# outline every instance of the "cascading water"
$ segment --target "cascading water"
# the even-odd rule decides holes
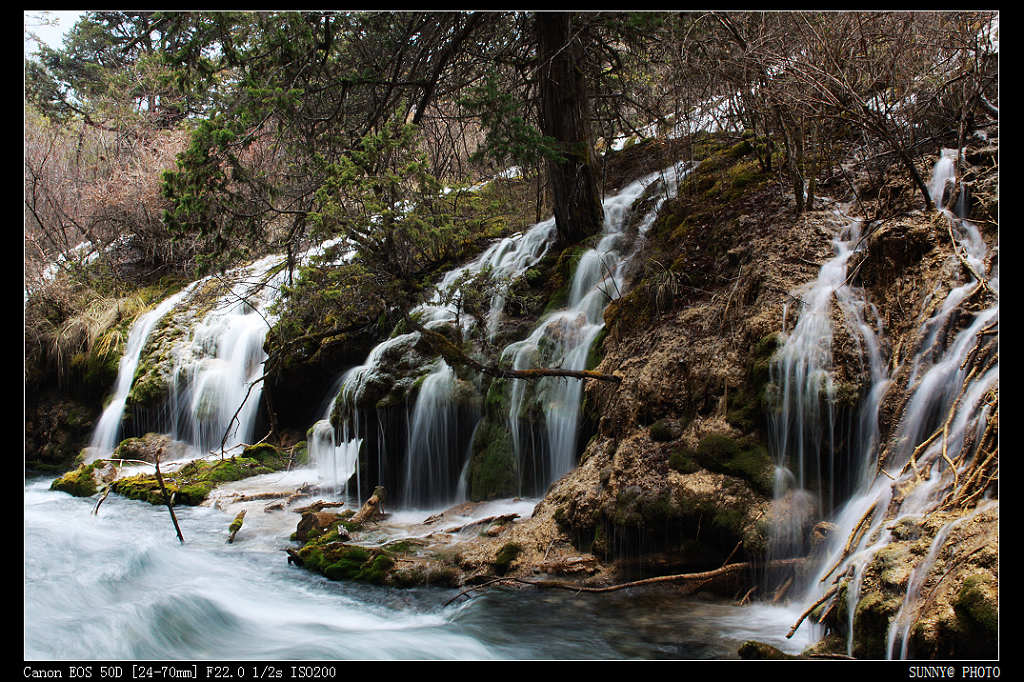
[[[199,323],[191,329],[188,338],[172,348],[171,390],[166,421],[160,430],[192,445],[204,452],[224,446],[226,451],[240,444],[252,442],[262,389],[260,378],[265,357],[263,343],[272,323],[265,308],[279,295],[281,285],[287,276],[279,256],[269,256],[247,267],[228,273],[229,289]]]
[[[833,299],[837,301],[851,334],[868,358],[870,390],[861,408],[851,450],[869,454],[877,441],[877,408],[888,383],[876,330],[866,321],[865,312],[870,309],[861,291],[848,285],[848,263],[861,239],[862,222],[854,219],[843,226],[831,242],[836,255],[823,265],[816,280],[799,293],[803,304],[793,332],[785,335],[771,368],[771,383],[779,388],[779,408],[770,421],[778,461],[775,492],[775,499],[789,498],[791,513],[773,527],[772,550],[779,557],[801,552],[809,511],[808,498],[813,499],[815,517],[821,518],[831,513],[842,500],[843,489],[870,471],[870,463],[863,458],[840,462],[835,442],[837,416],[834,405],[837,390],[832,373]]]
[[[517,370],[544,367],[578,370],[585,368],[590,348],[604,326],[603,313],[607,305],[621,295],[625,282],[625,273],[630,257],[639,247],[628,248],[626,230],[633,205],[652,183],[664,179],[665,189],[637,227],[641,238],[653,222],[662,203],[676,193],[679,181],[690,169],[675,166],[635,181],[604,202],[605,217],[603,234],[597,246],[586,251],[579,257],[570,286],[566,308],[546,315],[527,338],[509,345],[502,351],[502,361]],[[572,469],[575,463],[581,401],[582,380],[548,376],[538,381],[535,387],[514,381],[510,391],[508,422],[515,458],[519,464],[521,493],[527,493],[523,488],[525,471],[534,471],[534,492],[543,490],[548,484]],[[522,419],[522,412],[535,405],[544,422],[539,434],[531,419]]]
[[[878,551],[893,541],[890,520],[923,518],[941,507],[970,463],[992,408],[988,398],[999,384],[995,337],[990,332],[998,321],[998,278],[994,263],[986,277],[987,248],[976,226],[942,207],[947,185],[955,180],[955,153],[945,149],[934,169],[929,187],[959,251],[958,259],[970,266],[966,283],[953,287],[919,329],[917,350],[910,360],[895,428],[884,444],[878,440],[877,417],[882,395],[896,386],[882,371],[877,339],[863,325],[863,305],[843,287],[820,287],[835,294],[848,325],[860,329],[872,370],[870,390],[860,404],[860,423],[869,431],[856,442],[850,456],[860,461],[862,468],[852,495],[835,511],[833,530],[819,566],[799,600],[815,604],[841,579],[847,579],[846,599],[849,615],[847,653],[853,653],[853,624],[865,570]],[[812,372],[828,372],[827,353],[832,326],[818,307],[808,306],[777,358],[783,383],[804,382]],[[941,529],[924,559],[915,568],[900,612],[889,626],[887,656],[908,656],[909,615],[915,610],[914,602],[954,522]],[[790,423],[816,419],[820,393],[802,401],[783,402],[783,412],[791,410]],[[997,297],[994,306],[973,313],[962,310],[960,304],[986,287]],[[794,451],[790,427],[779,429],[780,456]],[[824,266],[818,281],[839,281],[830,274],[837,263],[831,261]],[[802,340],[797,330],[818,326],[814,337]],[[782,388],[786,396],[801,388],[793,385]],[[790,372],[789,367],[805,368]]]
[[[88,457],[89,461],[110,455],[118,443],[125,406],[139,362],[140,355],[153,329],[166,313],[172,309],[187,296],[195,285],[193,284],[163,301],[152,310],[140,316],[132,326],[123,356],[120,361],[114,392],[98,421],[90,441]]]
[[[263,364],[266,358],[262,345],[274,319],[267,309],[277,298],[288,274],[283,256],[273,255],[221,275],[208,276],[189,285],[140,317],[133,325],[120,366],[114,392],[98,422],[90,443],[90,459],[111,455],[122,434],[128,400],[147,344],[165,319],[180,314],[185,321],[171,319],[170,324],[188,325],[187,332],[166,351],[170,366],[162,369],[168,378],[166,404],[154,415],[149,413],[135,429],[163,433],[190,446],[191,456],[224,446],[226,451],[252,440],[261,402]],[[190,310],[200,304],[217,279],[226,283],[226,289],[198,321],[192,320]],[[299,255],[298,263],[323,254],[341,240],[332,240],[318,245]],[[352,257],[350,252],[340,255],[341,260]]]
[[[463,414],[457,406],[458,378],[447,364],[439,360],[417,379],[415,402],[396,419],[404,424],[405,439],[398,437],[403,430],[392,423],[396,418],[377,408],[375,417],[367,418],[364,396],[389,370],[385,363],[414,346],[420,337],[416,332],[395,336],[373,349],[364,364],[347,372],[339,392],[335,436],[345,443],[351,438],[365,439],[371,423],[376,420],[376,441],[370,449],[378,457],[375,465],[380,481],[392,462],[404,461],[401,475],[389,474],[401,490],[400,498],[405,506],[420,506],[453,501],[465,489],[466,455],[460,443],[470,444],[480,414]],[[572,280],[566,309],[549,314],[527,339],[505,347],[501,364],[523,369],[539,365],[567,369],[583,369],[592,343],[603,326],[602,314],[606,304],[621,294],[628,257],[637,249],[626,249],[625,229],[631,206],[650,185],[660,179],[665,180],[665,191],[638,226],[641,236],[652,223],[662,202],[674,193],[683,171],[677,166],[636,181],[605,202],[605,231],[598,245],[581,256]],[[543,402],[544,436],[535,440],[537,447],[528,447],[514,417],[526,399],[524,382],[512,382],[510,428],[518,461],[536,457],[548,463],[539,477],[542,486],[573,468],[582,388],[580,380],[547,379],[538,382],[537,396]],[[445,293],[487,271],[498,280],[512,281],[543,258],[555,236],[554,219],[545,220],[524,233],[496,242],[477,259],[446,274],[436,289]],[[458,322],[464,336],[475,324],[482,324],[489,339],[495,338],[506,298],[500,291],[492,297],[486,320],[473,320],[439,295],[410,312],[425,328],[440,329]],[[540,348],[546,351],[542,359],[537,356]]]
[[[326,417],[333,421],[339,450],[357,439],[364,444],[378,481],[400,488],[402,503],[408,506],[421,506],[452,501],[460,488],[464,450],[458,443],[470,440],[478,415],[465,413],[453,401],[458,380],[451,368],[442,361],[435,362],[417,378],[416,397],[411,409],[407,406],[398,414],[365,405],[368,396],[376,386],[384,382],[397,356],[412,352],[420,337],[418,331],[394,336],[372,349],[364,364],[347,370]],[[479,322],[459,312],[455,303],[441,298],[461,283],[487,272],[499,279],[515,279],[545,256],[554,235],[554,219],[539,223],[523,233],[502,239],[489,247],[476,259],[447,273],[438,285],[436,297],[416,307],[410,314],[426,329],[441,330],[458,322],[460,333],[467,334],[473,325],[483,323],[487,331],[496,328],[503,305],[500,292],[492,299],[487,319]],[[393,470],[395,463],[404,460],[401,472]]]

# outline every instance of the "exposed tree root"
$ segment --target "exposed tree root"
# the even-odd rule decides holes
[[[459,597],[495,583],[506,582],[546,588],[561,589],[577,592],[598,593],[607,593],[629,588],[662,583],[697,583],[698,588],[718,579],[730,577],[756,567],[753,562],[738,562],[725,565],[717,569],[701,572],[658,576],[615,585],[598,587],[581,585],[577,583],[550,579],[534,580],[512,577],[496,578],[463,591],[445,603],[445,607]],[[807,558],[794,558],[776,560],[765,563],[764,568],[773,569],[798,566],[805,562]]]

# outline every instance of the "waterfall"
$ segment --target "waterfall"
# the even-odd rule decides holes
[[[842,501],[843,488],[870,471],[870,454],[877,443],[878,433],[877,409],[888,385],[888,379],[877,333],[866,318],[866,311],[871,310],[861,291],[848,285],[847,265],[862,236],[862,221],[854,220],[842,226],[831,242],[836,255],[822,266],[816,279],[797,294],[803,304],[793,331],[785,335],[771,365],[771,381],[779,390],[780,408],[770,421],[777,461],[775,498],[795,497],[806,498],[808,492],[813,494],[818,518],[831,514]],[[840,461],[835,442],[837,419],[834,404],[837,389],[833,377],[832,351],[833,333],[833,299],[837,302],[851,335],[869,361],[868,376],[870,387],[867,400],[862,401],[853,438],[863,457]],[[779,556],[801,551],[806,520],[803,514],[796,513],[773,528],[772,548]]]
[[[571,280],[566,307],[544,317],[527,338],[509,345],[502,351],[502,361],[517,370],[544,367],[578,370],[585,368],[591,346],[604,326],[603,313],[608,304],[619,297],[625,284],[625,272],[631,256],[638,251],[644,234],[652,224],[663,202],[675,194],[680,179],[693,168],[674,166],[635,181],[604,202],[605,217],[601,239],[597,245],[581,254]],[[547,376],[531,388],[524,381],[512,382],[508,418],[515,458],[519,464],[521,493],[525,471],[533,470],[536,476],[534,487],[538,492],[575,466],[582,388],[582,380]],[[637,227],[639,239],[628,249],[626,230],[634,203],[651,185],[661,179],[665,184],[664,190]],[[521,418],[523,410],[530,406],[538,407],[543,417],[543,434],[536,433],[532,424]]]
[[[480,414],[458,406],[459,378],[444,361],[434,362],[409,386],[412,405],[377,408],[375,415],[369,414],[370,392],[388,378],[390,366],[399,354],[414,352],[419,333],[398,334],[372,349],[364,364],[346,371],[332,417],[337,439],[367,438],[366,425],[375,418],[379,431],[366,453],[376,455],[378,481],[386,474],[401,490],[402,503],[413,506],[450,502],[465,491],[468,453]],[[581,255],[569,290],[567,308],[547,315],[527,338],[506,347],[501,354],[501,363],[520,369],[536,366],[538,348],[545,348],[542,366],[583,370],[591,344],[603,327],[602,313],[608,302],[618,297],[625,282],[625,266],[639,244],[627,249],[625,230],[632,205],[651,184],[661,179],[667,185],[663,194],[638,227],[640,235],[650,227],[664,198],[674,194],[683,170],[676,167],[638,180],[604,202],[606,220],[599,244]],[[436,295],[410,312],[424,328],[442,330],[457,323],[463,338],[478,324],[489,340],[495,339],[505,302],[504,291],[493,294],[485,320],[475,320],[460,312],[443,294],[487,271],[500,281],[513,281],[545,257],[556,235],[554,218],[549,218],[518,234],[496,241],[474,260],[447,273],[436,287]],[[575,379],[547,379],[537,382],[545,421],[539,458],[548,463],[541,476],[544,486],[572,468],[574,462],[582,385]],[[514,424],[512,411],[508,421],[519,460],[539,454],[521,443],[525,435]],[[526,401],[524,382],[511,382],[511,404],[522,406]],[[402,462],[401,473],[390,469]]]
[[[365,454],[377,456],[373,465],[379,482],[389,481],[401,490],[403,504],[417,506],[452,500],[466,484],[463,476],[465,449],[459,443],[469,444],[477,421],[473,415],[462,413],[453,401],[458,381],[453,369],[442,361],[435,362],[414,381],[415,401],[411,408],[374,409],[368,406],[370,392],[387,381],[396,356],[413,352],[420,337],[418,331],[395,335],[374,347],[363,364],[346,370],[335,393],[337,403],[328,413],[341,447],[357,439],[366,445]],[[424,328],[442,330],[458,321],[460,334],[466,335],[475,324],[482,324],[488,335],[493,337],[504,305],[504,297],[500,292],[492,298],[487,318],[479,322],[459,312],[455,304],[444,297],[451,289],[487,271],[499,279],[515,279],[544,257],[555,235],[554,219],[547,219],[521,233],[498,240],[475,259],[446,273],[436,287],[435,296],[409,312]],[[400,472],[392,469],[404,458],[405,465]],[[372,421],[376,424],[376,433],[368,433]]]
[[[170,406],[161,430],[204,451],[220,449],[223,438],[225,450],[253,441],[255,425],[261,399],[263,364],[266,358],[263,343],[272,323],[266,309],[277,297],[287,273],[279,256],[269,256],[247,267],[237,269],[224,276],[231,283],[228,290],[191,330],[187,338],[176,344],[171,351],[172,360]]]
[[[983,286],[973,275],[985,273],[986,246],[976,226],[942,207],[941,199],[950,183],[955,183],[955,150],[945,150],[934,167],[929,188],[963,258],[973,271],[964,284],[952,287],[919,329],[917,349],[909,360],[894,429],[884,443],[878,442],[877,416],[882,394],[894,388],[899,367],[886,379],[881,363],[877,340],[862,327],[865,304],[851,290],[834,289],[847,325],[864,330],[860,336],[871,365],[871,389],[860,405],[860,424],[874,423],[865,436],[855,441],[854,457],[863,469],[848,500],[839,500],[833,518],[835,527],[818,568],[799,599],[810,604],[821,598],[832,582],[848,575],[847,592],[849,615],[847,653],[853,650],[853,621],[862,586],[864,571],[876,553],[893,540],[887,520],[924,517],[941,507],[957,476],[964,472],[985,428],[991,407],[985,399],[997,386],[999,372],[994,335],[982,333],[998,322],[998,303],[977,312],[962,311],[959,305]],[[781,352],[777,364],[804,369],[782,372],[783,395],[798,394],[810,373],[827,373],[826,351],[832,328],[818,308],[809,303]],[[956,520],[939,530],[925,559],[915,566],[902,607],[890,626],[886,653],[906,657],[910,614],[921,587]],[[783,412],[791,411],[783,420],[798,423],[818,419],[813,395],[810,400],[783,402]],[[780,458],[801,450],[793,445],[792,428],[779,428]],[[830,273],[836,260],[825,264],[813,290],[830,288],[822,282],[835,280]],[[799,337],[803,326],[817,326],[817,343]],[[998,296],[998,278],[994,264],[985,282]],[[967,368],[972,358],[983,363],[981,372]],[[941,283],[932,296],[941,295]],[[898,638],[902,644],[898,653],[895,645]],[[844,255],[840,246],[837,260]]]
[[[403,500],[405,507],[426,506],[437,498],[436,492],[444,491],[444,497],[461,469],[456,470],[451,464],[451,455],[462,455],[455,448],[459,430],[457,406],[452,402],[456,378],[453,369],[441,359],[436,368],[422,380],[413,411],[410,430],[406,448],[405,486]]]
[[[144,354],[162,352],[159,370],[168,383],[165,404],[158,409],[145,410],[144,423],[134,423],[134,429],[164,433],[191,446],[194,454],[220,448],[226,431],[225,451],[252,441],[261,403],[265,337],[275,319],[268,309],[277,299],[288,274],[283,255],[270,255],[247,266],[197,280],[138,318],[133,325],[120,362],[116,386],[95,428],[89,447],[90,459],[110,455],[122,437],[128,403]],[[342,240],[335,239],[315,246],[296,257],[300,264],[323,254]],[[163,341],[156,332],[165,325],[184,330],[160,349],[148,347]],[[210,302],[211,291],[220,281],[224,289]],[[351,258],[352,251],[342,254],[337,262]],[[206,311],[196,316],[195,310]]]
[[[89,448],[89,461],[110,455],[118,443],[126,403],[138,366],[141,353],[152,331],[160,320],[183,299],[187,296],[195,285],[193,284],[163,301],[152,310],[141,315],[132,325],[123,355],[119,362],[119,368],[114,392],[103,411],[91,438]]]

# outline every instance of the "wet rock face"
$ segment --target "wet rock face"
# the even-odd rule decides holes
[[[169,436],[162,434],[148,433],[143,436],[124,439],[115,449],[112,457],[116,459],[137,460],[151,463],[156,461],[158,457],[163,460],[175,459],[181,457],[185,452],[187,446],[183,443],[173,441]]]
[[[903,271],[919,262],[923,257],[937,245],[938,237],[930,225],[905,221],[890,225],[886,225],[873,232],[863,255],[850,265],[851,272],[856,271],[865,287],[884,287],[891,283]]]
[[[767,500],[741,478],[708,471],[699,467],[689,474],[682,474],[666,466],[664,452],[640,433],[628,440],[617,444],[600,438],[592,441],[587,459],[578,469],[558,483],[545,499],[544,506],[553,508],[553,518],[579,551],[592,553],[606,562],[618,563],[622,570],[632,573],[637,566],[641,570],[698,570],[721,565],[738,543],[742,546],[732,558],[739,561],[764,550],[767,539],[764,526],[758,523]],[[649,557],[637,564],[635,559]]]
[[[349,540],[349,534],[345,528],[338,526],[343,517],[338,513],[309,511],[302,514],[301,518],[297,525],[294,538],[298,541],[304,543],[321,536],[331,528],[332,524],[337,528],[338,538],[341,542]]]
[[[66,399],[48,395],[26,405],[25,438],[25,454],[27,467],[51,471],[60,471],[67,468],[88,442],[100,413],[99,403],[84,403],[74,399]]]

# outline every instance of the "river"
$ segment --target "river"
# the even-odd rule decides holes
[[[636,588],[597,595],[533,589],[488,589],[444,606],[459,590],[433,587],[402,589],[332,581],[288,564],[282,548],[290,546],[286,528],[246,524],[249,534],[230,545],[225,542],[230,515],[211,507],[176,507],[185,542],[179,544],[165,509],[111,495],[93,516],[96,500],[49,490],[50,478],[31,478],[25,483],[24,654],[26,660],[437,660],[734,659],[741,643],[756,638],[795,654],[810,644],[804,627],[789,641],[784,636],[798,615],[795,609],[757,604],[742,606],[698,596],[680,596],[671,586]]]

